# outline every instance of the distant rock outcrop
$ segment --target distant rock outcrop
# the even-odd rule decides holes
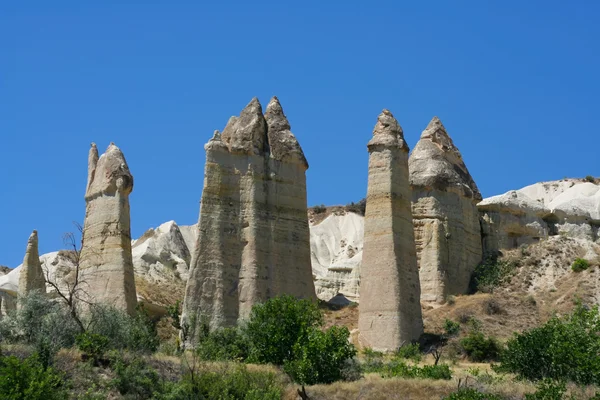
[[[595,241],[599,241],[598,232],[600,225],[600,188],[597,184],[579,179],[565,179],[560,181],[541,182],[500,195],[484,199],[477,206],[480,212],[484,247],[485,252],[493,252],[498,250],[515,248],[525,244],[530,244],[554,235]]]
[[[412,211],[421,286],[421,300],[440,303],[445,301],[448,295],[466,293],[473,270],[482,259],[482,249],[479,219],[476,205],[481,199],[481,195],[462,158],[460,153],[438,118],[434,117],[423,132],[409,158],[410,181],[412,192]]]
[[[364,217],[354,213],[346,213],[342,215],[331,215],[318,224],[310,227],[311,260],[313,273],[316,278],[315,282],[316,294],[321,300],[328,301],[339,295],[343,296],[349,301],[357,302],[359,297],[360,273],[363,251]]]
[[[369,171],[364,233],[363,262],[361,268],[362,277],[360,290],[359,321],[360,341],[362,345],[385,351],[398,349],[402,344],[418,339],[423,332],[423,325],[420,301],[420,288],[411,211],[411,193],[409,183],[408,160],[408,147],[404,140],[403,131],[391,112],[384,110],[379,116],[371,140],[368,144],[369,155]]]
[[[121,150],[112,142],[100,158],[95,143],[90,149],[88,161],[88,182],[85,196],[86,204],[86,211],[83,232],[83,245],[81,253],[81,272],[82,288],[91,301],[97,303],[106,303],[133,314],[137,303],[131,245],[129,196],[133,188],[133,179]]]
[[[38,235],[36,230],[33,231],[28,240],[27,247],[19,277],[18,295],[23,296],[35,290],[45,294],[46,290],[44,275],[41,264],[38,249]]]
[[[259,102],[255,97],[242,111],[239,117],[231,117],[221,135],[218,130],[205,146],[206,158],[204,187],[201,202],[197,241],[192,257],[191,269],[184,302],[183,319],[194,314],[208,319],[212,328],[233,324],[248,317],[253,305],[280,294],[288,294],[303,298],[315,298],[315,292],[310,265],[310,251],[306,196],[306,180],[305,175],[308,165],[298,141],[290,131],[290,126],[276,97],[272,99],[264,116]]]

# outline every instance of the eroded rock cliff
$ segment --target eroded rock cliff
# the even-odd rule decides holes
[[[20,273],[19,278],[18,295],[23,296],[34,290],[44,293],[46,292],[45,280],[40,260],[38,248],[38,235],[36,230],[34,230],[28,240],[26,251]]]

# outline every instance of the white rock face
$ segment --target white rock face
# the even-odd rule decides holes
[[[598,226],[600,226],[600,186],[593,183],[575,179],[537,183],[521,189],[485,199],[477,205],[481,217],[484,249],[487,252],[502,249],[508,249],[531,243],[559,234],[569,237],[598,241]]]
[[[135,274],[146,277],[146,279],[155,281],[167,278],[173,276],[186,282],[189,275],[189,267],[191,260],[191,252],[180,227],[172,220],[161,225],[155,229],[151,229],[146,232],[139,239],[132,241],[132,251]],[[193,229],[186,229],[186,235],[193,231]]]
[[[310,238],[312,271],[315,278],[315,287],[318,297],[323,300],[329,301],[339,294],[351,301],[357,301],[359,296],[360,272],[360,267],[362,260],[363,239],[364,231],[364,217],[354,213],[347,213],[343,215],[330,215],[320,223],[310,227]]]

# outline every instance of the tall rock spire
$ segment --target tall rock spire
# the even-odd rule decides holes
[[[410,181],[412,192],[412,208],[420,272],[422,300],[443,303],[448,295],[461,294],[467,291],[471,275],[476,265],[481,261],[482,255],[480,228],[476,203],[481,200],[481,195],[460,154],[439,118],[434,117],[423,132],[409,159]]]
[[[390,111],[384,110],[379,116],[371,140],[368,144],[369,156],[369,170],[361,279],[359,313],[359,339],[363,345],[377,350],[388,351],[397,349],[404,343],[408,343],[419,338],[423,331],[423,325],[420,302],[420,286],[416,259],[408,177],[408,147],[404,139],[402,129]]]
[[[191,264],[190,276],[186,289],[182,318],[189,321],[193,315],[207,318],[212,328],[234,324],[248,317],[253,305],[281,294],[288,294],[303,298],[316,298],[310,263],[310,251],[306,199],[305,171],[308,166],[301,149],[276,98],[270,101],[265,117],[256,97],[242,111],[239,117],[231,117],[221,135],[216,132],[205,146],[206,156],[204,187],[201,200],[198,237]]]
[[[111,143],[104,154],[96,162],[85,194],[86,206],[81,257],[81,276],[87,301],[95,303],[106,303],[133,314],[137,303],[131,248],[130,215],[129,196],[133,189],[133,179],[123,154],[115,144]],[[94,146],[90,152],[90,161],[96,160],[93,154]]]
[[[28,240],[27,247],[20,273],[19,278],[18,295],[22,296],[26,295],[33,290],[36,290],[42,293],[46,293],[45,281],[39,256],[38,245],[38,235],[36,230],[33,231]]]

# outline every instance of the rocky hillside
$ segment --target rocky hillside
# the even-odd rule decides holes
[[[485,199],[477,206],[484,216],[497,212],[506,236],[512,239],[501,252],[502,258],[518,264],[509,290],[525,293],[547,293],[551,303],[570,301],[571,294],[585,297],[600,305],[600,285],[594,285],[599,279],[583,279],[589,272],[574,276],[570,268],[574,258],[585,258],[593,265],[600,263],[600,240],[597,235],[600,222],[600,185],[578,178],[538,183],[506,194]],[[328,207],[316,213],[309,210],[311,257],[313,274],[318,297],[323,300],[341,303],[359,300],[360,270],[362,258],[364,217],[343,207]],[[162,306],[170,304],[183,297],[196,235],[196,225],[179,226],[172,220],[154,229],[150,229],[132,243],[138,298]],[[65,250],[41,255],[42,266],[59,280],[68,279],[73,267],[72,257]],[[0,289],[16,293],[20,268],[19,266],[5,275],[0,272]]]

